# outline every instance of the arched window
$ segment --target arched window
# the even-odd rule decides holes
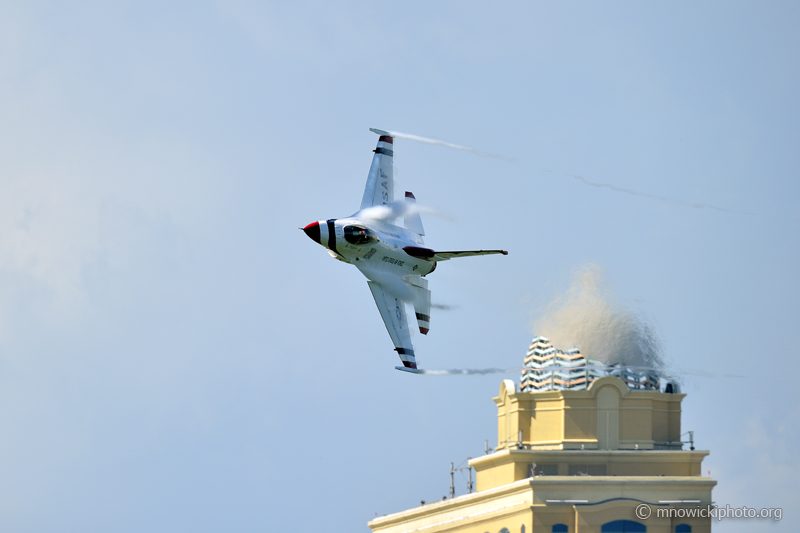
[[[568,526],[565,524],[556,524],[552,526],[552,533],[568,533]]]
[[[692,529],[690,525],[686,524],[680,524],[675,527],[675,533],[691,533]]]
[[[616,520],[602,525],[601,529],[601,533],[646,533],[646,526],[640,523],[628,520]]]
[[[506,528],[505,527],[501,529],[499,533],[510,533],[510,531]]]

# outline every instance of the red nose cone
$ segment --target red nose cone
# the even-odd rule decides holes
[[[303,228],[303,230],[307,236],[319,244],[321,244],[321,235],[319,226],[319,222],[314,222]]]

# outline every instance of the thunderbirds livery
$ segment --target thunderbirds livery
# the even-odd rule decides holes
[[[430,329],[431,294],[425,277],[436,269],[437,262],[459,257],[495,254],[508,255],[505,250],[438,251],[425,247],[423,241],[424,231],[414,195],[406,191],[404,200],[394,201],[393,164],[393,138],[390,133],[371,128],[379,137],[359,211],[346,218],[323,220],[309,224],[303,230],[311,239],[323,246],[332,257],[355,266],[365,277],[386,327],[403,364],[396,369],[418,373],[410,332],[405,303],[413,305],[419,331],[426,335]],[[403,217],[403,226],[395,225],[399,217]]]

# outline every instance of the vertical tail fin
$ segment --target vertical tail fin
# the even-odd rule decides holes
[[[404,217],[404,227],[409,230],[421,235],[425,235],[419,212],[412,208]],[[416,203],[416,200],[412,192],[405,191],[405,200],[410,207],[415,207]]]

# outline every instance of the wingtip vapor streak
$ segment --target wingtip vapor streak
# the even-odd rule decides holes
[[[406,191],[403,201],[395,202],[393,192],[393,138],[390,132],[369,128],[380,136],[373,157],[359,211],[346,218],[322,220],[307,225],[303,229],[307,236],[324,247],[332,257],[355,266],[365,276],[381,316],[403,365],[394,368],[413,373],[421,373],[417,366],[409,328],[405,302],[412,303],[420,333],[429,333],[431,300],[426,276],[435,270],[437,262],[459,257],[509,253],[503,250],[438,251],[425,247],[423,241],[424,231],[414,195]],[[403,227],[395,224],[399,217],[403,217]]]

